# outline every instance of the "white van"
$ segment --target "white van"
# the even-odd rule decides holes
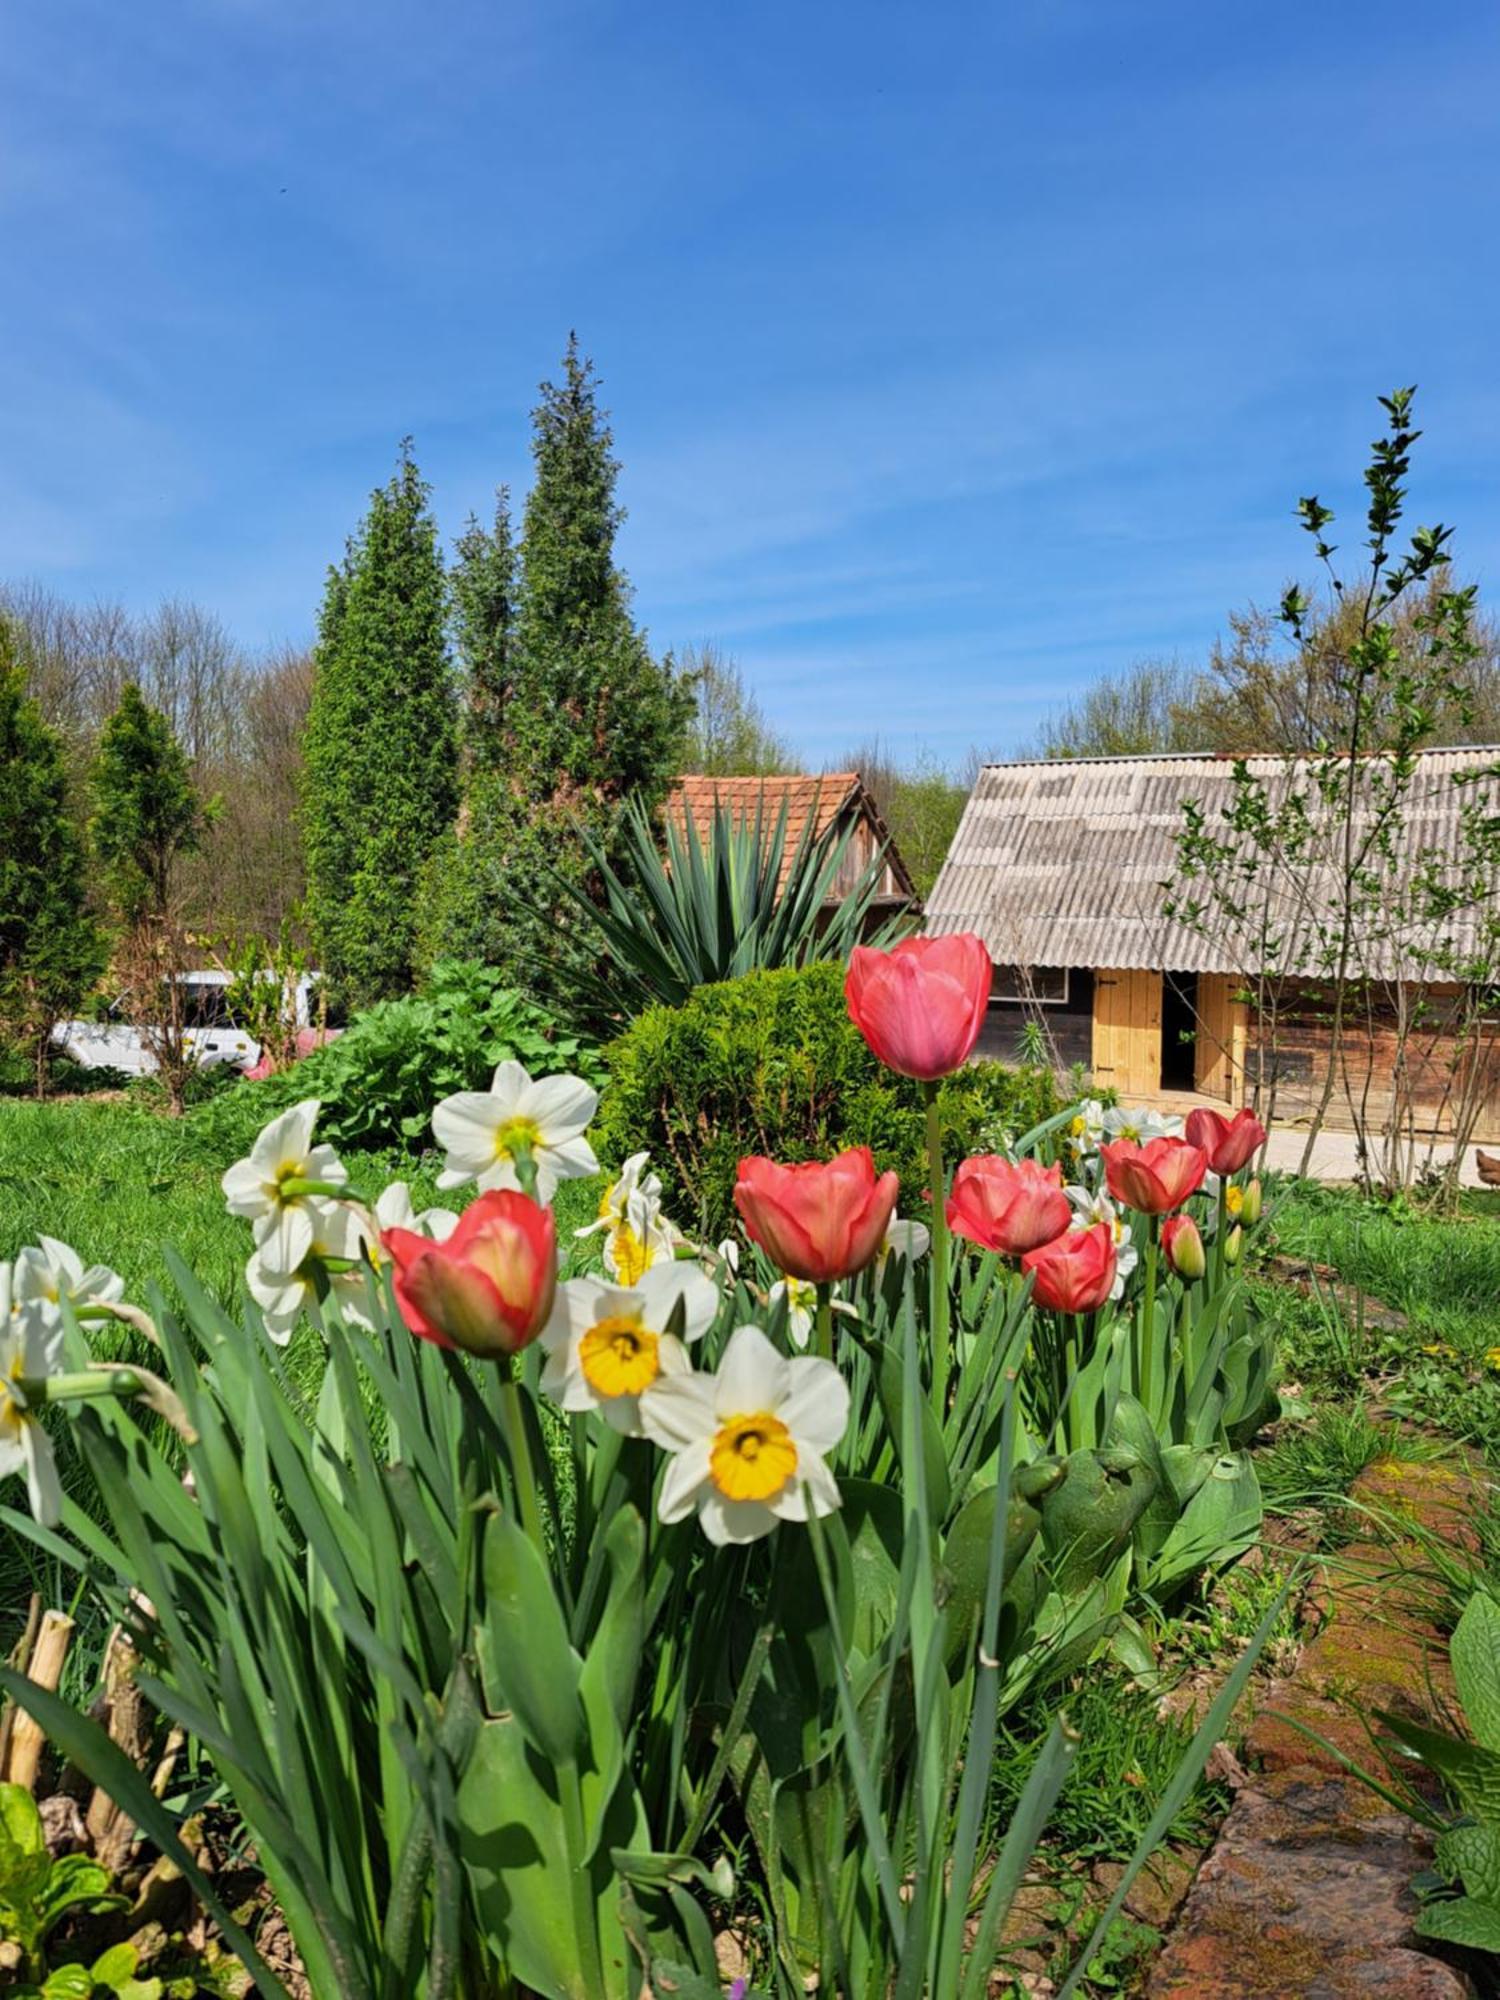
[[[196,970],[178,977],[187,991],[184,1034],[198,1067],[226,1063],[248,1070],[260,1061],[261,1045],[231,1017],[227,991],[235,978],[228,971]],[[130,1075],[151,1074],[157,1066],[138,1027],[123,1018],[123,1002],[117,1000],[108,1018],[94,1021],[74,1020],[56,1023],[52,1035],[54,1046],[85,1068],[113,1068]],[[307,974],[297,982],[295,1002],[298,1028],[311,1027],[315,974]]]

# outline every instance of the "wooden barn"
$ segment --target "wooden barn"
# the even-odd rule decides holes
[[[1312,763],[1282,756],[1250,759],[1248,769],[1276,800],[1298,791],[1315,826],[1293,865],[1260,870],[1256,921],[1187,923],[1163,914],[1173,889],[1183,885],[1179,844],[1189,802],[1220,828],[1235,796],[1235,762],[1212,753],[991,764],[982,769],[928,904],[928,932],[974,931],[984,939],[996,964],[994,995],[979,1053],[1014,1059],[1026,1024],[1060,1067],[1079,1066],[1130,1103],[1195,1098],[1265,1107],[1273,1085],[1276,1117],[1294,1119],[1311,1111],[1331,1062],[1326,936],[1339,843],[1336,827],[1323,825]],[[1361,993],[1339,1043],[1377,1118],[1396,1114],[1416,1132],[1442,1133],[1465,1062],[1485,1063],[1477,1139],[1500,1140],[1500,1070],[1493,1018],[1476,1043],[1472,1029],[1445,1036],[1441,1023],[1475,1011],[1454,1005],[1475,990],[1455,983],[1454,960],[1496,916],[1459,897],[1442,937],[1383,924],[1381,939],[1354,945]],[[1401,851],[1426,866],[1459,865],[1464,811],[1500,811],[1494,772],[1500,749],[1424,751],[1407,794]]]
[[[683,776],[668,797],[664,810],[667,821],[681,832],[690,813],[700,839],[709,830],[717,807],[724,806],[735,820],[753,823],[758,811],[768,832],[785,809],[786,827],[783,879],[808,825],[818,835],[835,825],[853,829],[827,900],[835,903],[847,894],[874,856],[883,849],[886,863],[874,913],[881,922],[903,911],[919,912],[921,905],[915,887],[872,796],[857,770],[825,774],[754,777]]]

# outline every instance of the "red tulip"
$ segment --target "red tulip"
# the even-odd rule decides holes
[[[1200,1108],[1190,1113],[1186,1122],[1186,1135],[1189,1142],[1204,1149],[1207,1155],[1209,1170],[1221,1176],[1231,1175],[1245,1166],[1266,1140],[1266,1130],[1252,1110],[1242,1109],[1229,1118],[1209,1108]]]
[[[1109,1299],[1115,1282],[1117,1260],[1112,1227],[1100,1222],[1084,1230],[1070,1229],[1050,1242],[1026,1253],[1021,1260],[1023,1272],[1034,1275],[1033,1299],[1036,1304],[1055,1311],[1074,1314],[1095,1311]]]
[[[1017,1256],[1049,1242],[1068,1228],[1072,1211],[1067,1197],[1061,1189],[1061,1168],[1047,1169],[1031,1158],[1014,1165],[999,1156],[985,1155],[963,1160],[955,1173],[947,1209],[948,1226],[953,1233],[986,1249]]]
[[[844,986],[849,1015],[877,1057],[891,1069],[918,1080],[933,1081],[958,1069],[972,1052],[985,1017],[992,979],[992,963],[984,944],[970,932],[902,941],[888,951],[859,946],[853,950]]]
[[[741,1159],[733,1200],[749,1235],[764,1249],[782,1272],[808,1282],[825,1283],[862,1271],[874,1258],[882,1246],[899,1191],[898,1175],[891,1171],[877,1177],[870,1148],[862,1147],[844,1152],[830,1161],[784,1166],[758,1155]]]
[[[1178,1277],[1189,1282],[1201,1279],[1206,1273],[1206,1258],[1200,1231],[1192,1218],[1183,1214],[1174,1214],[1163,1223],[1161,1234],[1162,1249],[1170,1267]]]
[[[381,1242],[395,1265],[394,1288],[403,1319],[413,1333],[435,1344],[491,1358],[514,1353],[536,1338],[552,1311],[556,1279],[556,1228],[552,1210],[513,1190],[495,1190],[480,1195],[463,1214],[453,1232],[441,1243],[399,1227],[382,1233]]]
[[[1160,1215],[1177,1208],[1199,1188],[1208,1169],[1208,1156],[1203,1147],[1178,1138],[1160,1137],[1140,1146],[1126,1139],[1101,1147],[1109,1193],[1127,1206],[1149,1215]]]

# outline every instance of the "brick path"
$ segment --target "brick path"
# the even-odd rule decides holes
[[[1327,1618],[1287,1680],[1272,1685],[1249,1737],[1245,1754],[1255,1773],[1239,1794],[1197,1879],[1147,1988],[1151,2000],[1460,2000],[1476,1991],[1465,1975],[1425,1951],[1411,1933],[1412,1877],[1431,1861],[1431,1843],[1421,1828],[1346,1773],[1337,1759],[1290,1725],[1295,1716],[1373,1771],[1380,1765],[1364,1729],[1338,1698],[1353,1696],[1366,1711],[1384,1708],[1430,1716],[1433,1694],[1451,1696],[1443,1641],[1425,1617],[1419,1594],[1400,1579],[1420,1561],[1420,1551],[1393,1533],[1340,1550],[1325,1571]],[[1357,1500],[1407,1517],[1459,1542],[1474,1483],[1463,1466],[1383,1461],[1363,1474],[1353,1490]]]

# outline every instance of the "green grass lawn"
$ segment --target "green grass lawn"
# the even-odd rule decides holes
[[[161,1246],[170,1243],[212,1292],[237,1313],[243,1297],[243,1268],[252,1246],[247,1224],[227,1214],[218,1180],[230,1163],[192,1117],[174,1120],[127,1102],[92,1099],[46,1103],[0,1098],[0,1258],[9,1258],[44,1232],[68,1243],[88,1262],[100,1262],[120,1271],[129,1299],[145,1303],[153,1284],[167,1284]],[[435,1178],[440,1162],[430,1153],[420,1161],[392,1152],[349,1155],[352,1183],[373,1198],[393,1179],[407,1179],[419,1208],[440,1199],[461,1208],[464,1197],[438,1196]],[[567,1253],[574,1228],[593,1218],[599,1185],[592,1180],[564,1184],[556,1203],[561,1248]]]
[[[1353,1191],[1286,1182],[1274,1194],[1270,1222],[1278,1250],[1333,1267],[1343,1282],[1407,1316],[1406,1330],[1381,1328],[1351,1316],[1326,1297],[1301,1298],[1284,1286],[1259,1280],[1254,1288],[1262,1307],[1278,1321],[1285,1373],[1308,1389],[1316,1402],[1342,1401],[1346,1408],[1367,1397],[1401,1417],[1482,1450],[1500,1466],[1500,1202],[1489,1193],[1469,1195],[1457,1217],[1434,1217],[1404,1204],[1379,1205],[1363,1202]]]

